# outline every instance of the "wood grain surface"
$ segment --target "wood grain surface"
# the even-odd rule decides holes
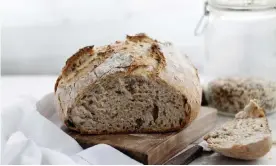
[[[135,159],[144,164],[162,164],[167,161],[185,148],[190,144],[200,138],[214,127],[216,123],[216,116],[217,111],[214,109],[206,107],[202,107],[200,112],[197,118],[188,126],[182,130],[178,132],[173,132],[161,134],[121,134],[99,135],[82,135],[76,132],[68,130],[67,128],[63,126],[62,129],[76,140],[83,148],[87,148],[97,144],[107,144],[112,146],[116,148],[131,157]]]

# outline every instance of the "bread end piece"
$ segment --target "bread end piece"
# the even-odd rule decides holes
[[[229,157],[238,159],[249,160],[254,160],[259,158],[263,156],[269,152],[272,146],[272,140],[271,131],[269,128],[267,120],[265,116],[264,111],[257,103],[257,100],[251,100],[249,104],[244,108],[244,110],[237,113],[235,118],[231,121],[227,122],[219,128],[211,132],[203,138],[207,141],[210,148],[216,152]]]

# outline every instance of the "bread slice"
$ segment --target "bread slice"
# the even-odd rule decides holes
[[[144,34],[138,34],[133,36],[127,36],[126,41],[118,41],[110,45],[99,47],[90,46],[82,49],[67,60],[66,64],[57,80],[55,87],[55,94],[57,109],[62,120],[68,128],[84,133],[89,134],[124,133],[162,132],[175,131],[187,126],[196,116],[199,112],[201,100],[201,87],[197,71],[186,56],[181,54],[171,43],[162,43],[152,39]]]
[[[271,132],[269,128],[267,120],[265,116],[264,110],[258,106],[256,100],[251,100],[249,104],[243,110],[236,114],[235,119],[226,123],[219,128],[213,131],[204,137],[208,144],[211,149],[226,156],[239,159],[250,160],[256,159],[261,157],[265,155],[271,149],[272,145],[272,141]]]

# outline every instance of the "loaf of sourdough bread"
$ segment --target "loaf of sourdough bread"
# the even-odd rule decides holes
[[[55,98],[57,109],[62,120],[67,127],[73,130],[88,134],[125,133],[143,133],[175,131],[181,129],[195,119],[200,109],[202,88],[201,88],[197,71],[185,55],[182,55],[172,44],[167,42],[163,43],[152,39],[144,34],[138,34],[133,36],[127,36],[125,41],[117,41],[112,44],[100,47],[89,46],[81,49],[66,61],[66,64],[56,82],[55,89]]]

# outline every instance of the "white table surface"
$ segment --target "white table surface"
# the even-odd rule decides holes
[[[14,99],[21,97],[31,96],[35,100],[39,100],[45,95],[49,93],[54,91],[54,87],[57,76],[1,76],[1,102],[2,108],[7,106],[13,104]],[[190,164],[198,164],[196,165],[206,164],[210,165],[214,164],[255,164],[253,165],[262,164],[276,164],[276,145],[274,144],[271,150],[267,155],[260,159],[255,161],[245,161],[235,160],[228,158],[222,156],[215,153],[207,153],[202,156]]]

